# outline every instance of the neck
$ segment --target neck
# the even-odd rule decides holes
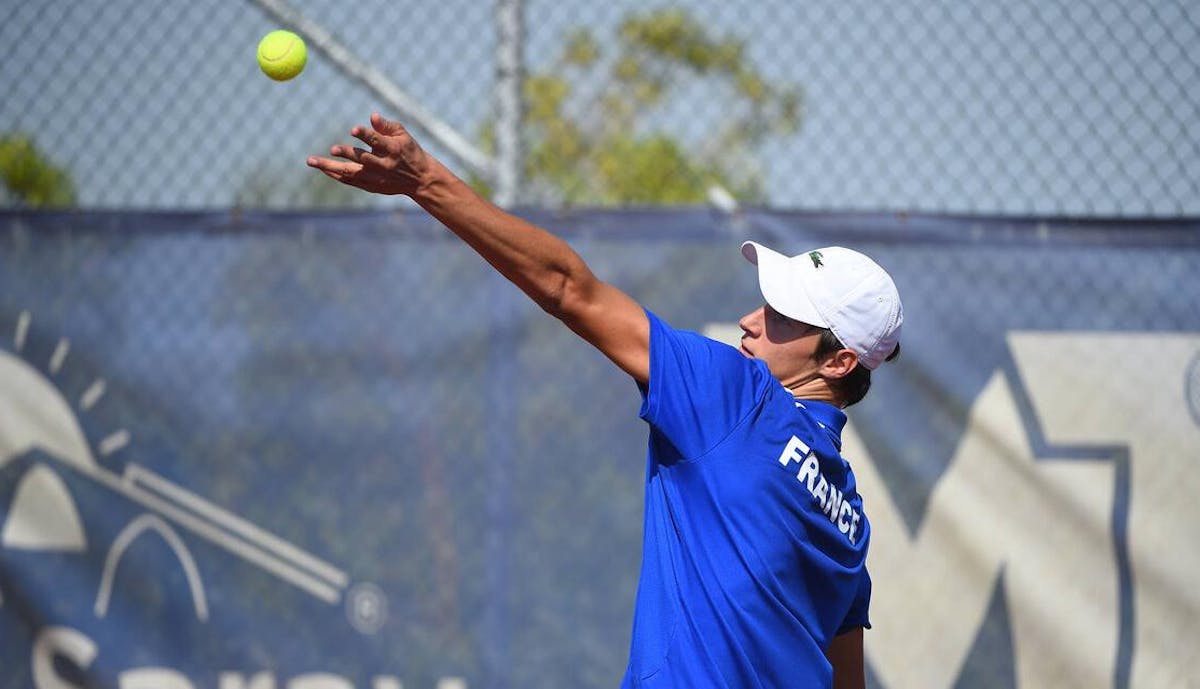
[[[812,379],[792,382],[780,381],[795,398],[803,400],[813,400],[828,403],[841,409],[842,405],[834,391],[824,379],[819,377]]]

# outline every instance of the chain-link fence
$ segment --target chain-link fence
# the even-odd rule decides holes
[[[1135,3],[1061,0],[1011,2],[751,2],[615,0],[607,3],[523,1],[521,52],[526,73],[523,183],[518,197],[531,204],[609,205],[704,202],[718,185],[747,203],[783,208],[920,210],[945,212],[1171,216],[1200,214],[1200,6],[1187,1]],[[0,16],[0,154],[7,207],[48,201],[88,208],[339,207],[387,202],[342,190],[304,169],[304,156],[321,151],[374,110],[399,113],[324,53],[313,51],[306,72],[293,82],[274,84],[259,73],[253,59],[257,38],[280,23],[261,3],[205,0],[157,3],[87,0],[73,3],[4,3]],[[295,1],[291,6],[485,152],[495,140],[496,4],[479,0],[413,3]],[[459,171],[469,171],[445,149],[433,145]]]
[[[5,213],[0,228],[0,670],[0,686],[288,687],[450,689],[460,676],[471,689],[615,688],[628,658],[641,540],[647,430],[634,383],[421,214],[417,213]],[[887,689],[1052,687],[1162,689],[1186,687],[1200,657],[1200,616],[1196,448],[1200,446],[1200,239],[1195,222],[1055,222],[748,211],[733,216],[700,210],[533,213],[538,222],[553,221],[596,270],[678,327],[718,335],[759,302],[758,279],[728,237],[754,236],[788,249],[842,242],[862,248],[889,268],[905,298],[904,354],[876,376],[869,397],[851,409],[845,444],[871,522],[872,630],[865,636],[873,688]],[[121,558],[129,532],[148,519],[194,561],[197,583],[189,588],[180,559],[155,539],[142,539]],[[110,608],[99,609],[96,595],[112,562],[119,562]],[[33,536],[14,527],[31,511],[44,527]],[[157,685],[121,676],[162,667]],[[197,589],[208,597],[207,619],[193,611]]]
[[[441,0],[437,2],[228,0],[4,2],[0,11],[0,545],[0,688],[47,684],[202,686],[614,687],[627,657],[641,530],[644,437],[636,387],[419,213],[307,213],[311,209],[393,208],[398,201],[341,187],[304,166],[377,110],[407,122],[433,152],[487,193],[502,194],[505,161],[520,171],[513,196],[526,215],[563,233],[600,274],[678,326],[718,337],[760,299],[756,281],[728,241],[753,236],[789,251],[839,242],[865,249],[892,270],[908,305],[903,356],[854,410],[845,445],[872,511],[875,629],[868,637],[868,687],[1183,686],[1200,647],[1197,556],[1184,545],[1198,522],[1192,461],[1200,422],[1200,273],[1196,273],[1200,201],[1200,3],[1045,0],[856,2]],[[305,73],[284,84],[267,80],[253,60],[258,38],[278,25],[300,30],[311,46]],[[134,545],[102,611],[95,588],[146,524],[175,550]],[[9,531],[30,504],[50,535]],[[505,53],[520,55],[519,89],[505,91]],[[510,129],[503,94],[519,93],[521,116]],[[61,214],[24,211],[49,206],[96,212]],[[194,591],[212,595],[202,617]]]

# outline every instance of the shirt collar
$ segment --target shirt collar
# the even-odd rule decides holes
[[[846,414],[839,408],[831,404],[820,401],[795,398],[796,406],[805,410],[818,424],[832,432],[836,436],[840,438],[841,433],[847,420]]]

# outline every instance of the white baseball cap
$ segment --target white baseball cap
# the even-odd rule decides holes
[[[868,369],[875,369],[891,355],[899,341],[903,316],[902,305],[894,282],[885,270],[864,254],[841,247],[828,247],[790,257],[748,240],[741,246],[742,256],[757,266],[761,293],[769,306],[789,318],[832,331],[845,346],[857,354],[860,362]]]

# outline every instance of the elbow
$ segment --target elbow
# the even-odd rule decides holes
[[[596,278],[585,267],[581,269],[557,271],[548,282],[540,297],[535,300],[544,311],[559,320],[568,323],[576,319],[578,315],[586,309],[595,291]]]
[[[566,273],[556,272],[549,278],[536,293],[530,295],[540,308],[548,314],[561,320],[567,292],[569,288],[570,278]]]

